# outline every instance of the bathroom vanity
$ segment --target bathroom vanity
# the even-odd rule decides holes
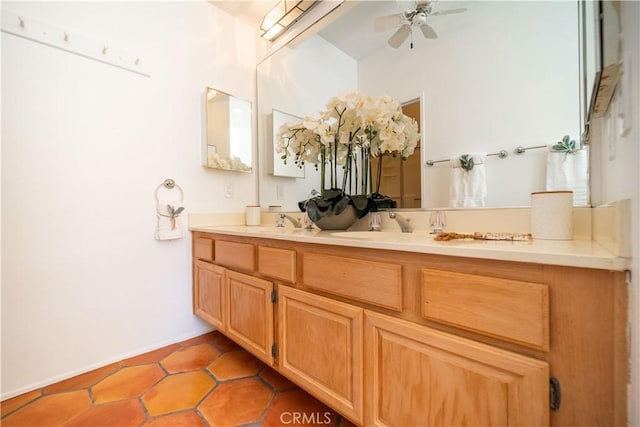
[[[269,365],[358,425],[427,426],[479,425],[506,426],[626,425],[627,352],[626,331],[627,296],[623,261],[590,241],[554,242],[435,242],[427,233],[372,235],[366,232],[342,233],[261,227],[230,226],[226,227],[193,227],[193,307],[196,314]]]

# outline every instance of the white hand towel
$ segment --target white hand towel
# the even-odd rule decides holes
[[[174,209],[178,209],[181,205],[182,201],[177,201],[173,202],[161,202],[157,203],[157,220],[155,236],[156,240],[170,240],[182,238],[185,236],[185,229],[182,223],[182,217],[183,211],[178,215],[173,217],[171,216],[169,206],[173,207]]]
[[[450,192],[450,207],[481,207],[485,206],[485,199],[487,194],[486,181],[486,172],[485,167],[486,153],[473,153],[474,167],[469,171],[462,168],[460,162],[460,156],[451,157],[450,161],[451,165]]]
[[[573,192],[573,206],[587,206],[589,202],[588,167],[589,162],[588,157],[588,148],[585,147],[570,154],[566,153],[555,152],[550,150],[547,157],[546,186],[547,191],[569,190]]]

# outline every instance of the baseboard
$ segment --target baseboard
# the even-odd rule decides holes
[[[207,327],[199,331],[195,331],[157,343],[111,358],[59,375],[6,392],[4,390],[0,395],[0,401],[4,401],[13,397],[57,383],[94,370],[110,364],[114,363],[142,354],[152,351],[202,335],[214,330],[215,328]]]

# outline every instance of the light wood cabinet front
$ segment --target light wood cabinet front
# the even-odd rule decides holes
[[[196,259],[213,262],[214,258],[214,243],[212,239],[203,237],[198,237],[193,239],[193,257]]]
[[[292,250],[275,248],[262,246],[258,246],[258,272],[266,276],[292,283],[294,283],[296,279],[296,252]]]
[[[226,293],[224,287],[224,277],[225,269],[221,267],[198,260],[194,262],[194,276],[193,299],[194,313],[198,316],[212,325],[222,332],[226,331],[225,320]]]
[[[366,395],[365,425],[390,426],[549,426],[549,371],[547,363],[374,312],[365,311],[365,361]]]
[[[273,287],[272,282],[233,271],[227,270],[225,277],[227,291],[226,332],[227,336],[235,341],[257,357],[269,364],[273,364],[272,348],[274,340],[273,304],[271,298]]]
[[[345,297],[397,311],[402,311],[402,266],[396,263],[392,263],[329,255],[319,253],[307,252],[303,254],[302,282],[306,286],[325,292]]]
[[[219,264],[228,267],[235,268],[247,271],[255,271],[255,246],[252,244],[221,240],[216,240],[214,243],[215,261]]]
[[[422,314],[425,318],[449,324],[534,348],[549,351],[549,318],[548,285],[542,284],[495,278],[472,274],[465,274],[438,270],[422,269]]]
[[[362,336],[363,320],[363,309],[285,286],[278,286],[279,296],[279,347],[278,366],[281,372],[353,421],[362,424],[363,420]]]

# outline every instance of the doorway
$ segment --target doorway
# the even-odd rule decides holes
[[[372,170],[377,170],[378,165],[378,161],[382,161],[382,170],[380,188],[380,193],[396,201],[398,208],[421,208],[421,149],[420,140],[413,154],[403,161],[399,156],[394,157],[389,155],[378,158],[372,158],[371,165]],[[421,108],[420,97],[402,104],[402,110],[404,114],[416,120],[418,127],[418,131],[421,132],[420,125],[420,114]],[[377,182],[377,177],[373,173],[373,188],[376,188]]]

